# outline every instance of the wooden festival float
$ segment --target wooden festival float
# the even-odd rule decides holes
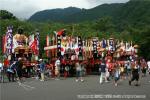
[[[11,62],[16,61],[19,59],[17,58],[21,58],[23,62],[23,67],[26,71],[32,69],[32,68],[36,63],[37,59],[38,61],[39,49],[39,32],[35,32],[37,33],[31,35],[28,37],[24,35],[23,31],[24,30],[20,28],[17,33],[13,35],[13,28],[9,26],[8,28],[7,26],[7,31],[5,35],[3,37],[3,54],[5,55],[6,59],[7,59]]]
[[[110,71],[114,67],[116,62],[123,63],[125,63],[127,59],[128,58],[133,57],[137,57],[138,52],[138,45],[133,45],[131,40],[131,42],[120,41],[116,39],[113,38],[105,39],[104,38],[100,40],[98,37],[93,37],[86,39],[84,39],[80,36],[75,37],[73,36],[69,36],[66,34],[66,30],[62,29],[62,30],[54,33],[56,34],[47,35],[46,40],[46,47],[44,47],[44,49],[46,52],[47,57],[53,62],[58,58],[59,58],[63,61],[72,62],[81,61],[85,64],[87,65],[86,68],[87,72],[89,73],[93,71],[98,71],[98,67],[97,65],[102,61],[100,60],[105,59],[108,67],[110,67]]]

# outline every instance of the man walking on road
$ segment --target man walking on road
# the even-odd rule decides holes
[[[135,86],[138,86],[139,76],[139,66],[137,61],[136,60],[134,66],[133,64],[132,73],[132,77],[130,81],[129,80],[129,85],[131,85],[132,81],[136,80],[137,84],[136,82]]]
[[[44,81],[45,80],[44,75],[45,69],[45,65],[42,59],[38,60],[40,61],[40,66],[39,64],[40,67],[41,79],[40,81]]]
[[[16,73],[18,82],[21,82],[22,80],[22,69],[23,65],[22,58],[18,58],[18,61],[15,63],[16,67]]]
[[[103,82],[103,77],[105,80],[105,82],[107,82],[106,71],[106,64],[104,60],[102,60],[102,62],[100,66],[101,75],[100,76],[100,84],[104,83]]]

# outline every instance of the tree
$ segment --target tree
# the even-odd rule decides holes
[[[140,35],[141,39],[139,42],[140,48],[140,50],[139,54],[145,58],[145,59],[150,60],[150,51],[149,53],[150,49],[150,45],[149,47],[150,43],[150,33],[149,35],[150,31],[150,27],[148,26],[149,27],[144,27],[146,28],[142,31],[144,32],[141,32],[141,37]]]
[[[13,14],[5,10],[0,10],[0,19],[17,19]]]
[[[111,17],[105,17],[98,19],[95,23],[95,29],[101,32],[112,32],[114,27],[113,23],[112,22]]]

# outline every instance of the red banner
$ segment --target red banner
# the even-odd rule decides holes
[[[37,46],[37,40],[35,39],[33,43],[32,43],[30,47],[31,47],[31,48],[35,55],[36,54],[38,53]]]
[[[6,35],[3,35],[2,40],[2,50],[3,54],[6,53]]]

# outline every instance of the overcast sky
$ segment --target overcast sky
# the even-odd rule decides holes
[[[75,7],[84,8],[88,9],[96,6],[101,4],[108,3],[123,3],[128,1],[130,0],[0,0],[0,9],[7,10],[11,12],[16,16],[19,18],[26,19],[28,18],[33,14],[38,11],[44,10],[46,9],[63,8],[69,7],[71,6]]]

